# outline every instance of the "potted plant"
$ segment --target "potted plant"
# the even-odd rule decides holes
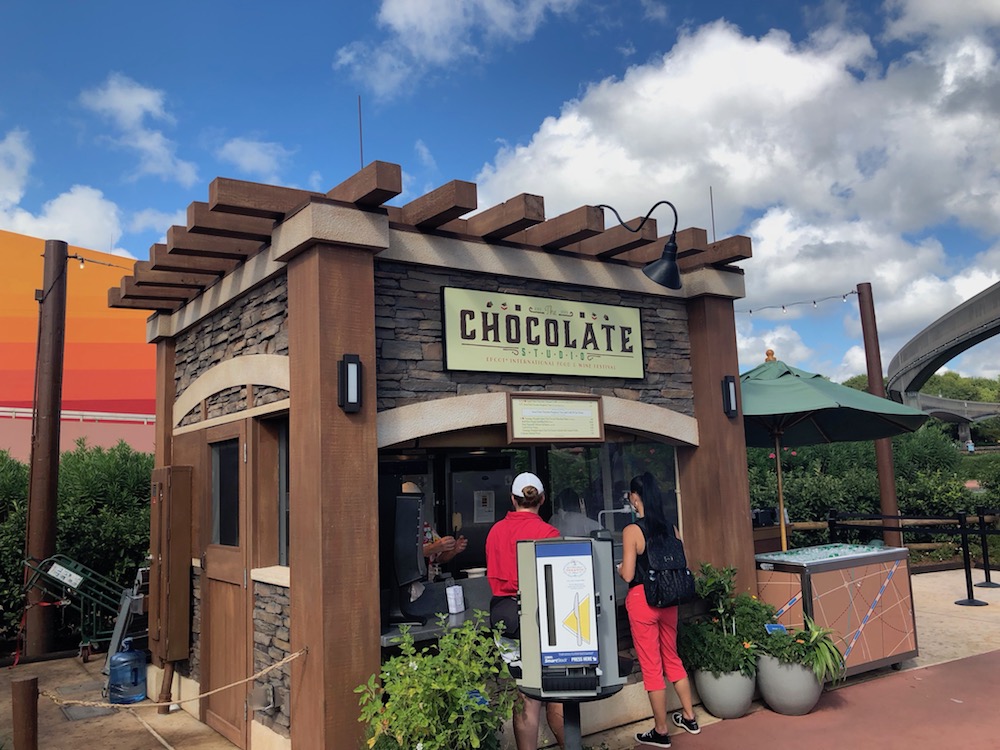
[[[708,608],[707,615],[694,618],[681,625],[678,638],[678,651],[686,667],[692,674],[699,695],[706,709],[719,718],[739,718],[749,709],[754,694],[759,641],[766,635],[765,624],[773,621],[774,609],[746,592],[735,594],[735,568],[718,568],[703,562],[696,578],[696,591]]]
[[[845,671],[844,657],[833,638],[833,629],[819,626],[806,615],[803,628],[790,632],[774,632],[763,641],[758,673],[758,683],[763,699],[772,710],[787,715],[802,715],[810,712],[817,703],[827,681],[837,681],[843,678]]]
[[[397,654],[385,660],[379,673],[354,690],[360,694],[360,721],[368,725],[367,747],[373,750],[450,750],[461,747],[499,750],[500,744],[497,734],[506,719],[510,718],[517,689],[494,639],[500,634],[484,625],[488,614],[479,610],[460,626],[446,629],[436,644],[417,649],[407,627],[402,627]]]

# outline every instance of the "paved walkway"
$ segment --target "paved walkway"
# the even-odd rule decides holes
[[[995,750],[1000,747],[1000,717],[996,712],[1000,677],[1000,589],[973,588],[974,598],[990,604],[982,607],[957,606],[954,601],[967,598],[964,571],[958,570],[913,575],[912,584],[916,613],[919,657],[903,662],[901,672],[887,668],[857,675],[835,689],[826,691],[812,713],[799,717],[782,716],[755,702],[749,714],[739,719],[720,721],[696,707],[703,731],[695,737],[675,728],[671,739],[676,750],[772,750],[792,743],[815,750],[888,750],[946,746],[968,750]],[[644,749],[634,741],[634,733],[650,729],[652,719],[584,738],[584,744],[597,750],[605,743],[608,750]],[[973,570],[973,582],[983,581],[983,571]]]
[[[961,607],[952,603],[967,596],[962,570],[917,575],[912,578],[916,610],[919,657],[903,663],[903,671],[879,670],[851,678],[841,687],[826,692],[814,712],[802,717],[784,717],[756,704],[750,714],[738,720],[719,721],[698,709],[704,731],[699,736],[673,735],[677,750],[767,750],[793,743],[817,750],[887,750],[944,745],[970,750],[1000,749],[1000,720],[995,711],[1000,678],[1000,589],[974,588],[975,597],[991,604],[985,607]],[[231,750],[234,746],[181,710],[161,716],[153,709],[135,708],[71,722],[51,700],[39,700],[39,747],[45,750],[87,750],[104,746],[112,750]],[[0,669],[0,749],[11,750],[10,680],[36,674],[41,690],[57,691],[68,698],[98,700],[102,680],[100,659],[86,664],[75,658]],[[649,720],[584,738],[584,746],[614,750],[642,749],[632,737],[650,726]],[[982,572],[974,571],[974,581],[982,581]]]

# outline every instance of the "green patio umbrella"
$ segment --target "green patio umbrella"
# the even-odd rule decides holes
[[[791,367],[776,359],[764,363],[740,376],[743,413],[747,446],[774,448],[777,473],[778,509],[782,550],[787,549],[780,456],[782,443],[797,445],[873,440],[915,431],[926,421],[928,415],[918,410],[875,395],[831,382],[819,375]]]

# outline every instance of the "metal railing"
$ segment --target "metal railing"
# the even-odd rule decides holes
[[[830,542],[842,540],[846,530],[889,531],[903,533],[918,533],[938,535],[959,536],[961,544],[967,594],[966,598],[958,600],[954,603],[961,606],[987,606],[988,602],[974,598],[973,587],[996,588],[1000,585],[991,581],[988,536],[1000,535],[1000,529],[995,526],[1000,510],[978,507],[975,515],[960,513],[950,516],[890,515],[868,515],[831,512],[827,522]],[[972,564],[969,540],[971,536],[979,536],[985,580],[977,584],[972,584]]]

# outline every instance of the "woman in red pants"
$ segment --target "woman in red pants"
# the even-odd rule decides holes
[[[650,731],[635,734],[639,743],[655,747],[669,748],[666,679],[672,683],[682,705],[682,711],[673,712],[671,719],[674,724],[692,734],[699,734],[700,728],[694,714],[689,679],[676,651],[678,607],[654,608],[647,604],[643,585],[648,567],[646,540],[671,533],[658,485],[651,474],[647,472],[630,480],[629,502],[639,518],[638,522],[627,526],[623,531],[623,559],[618,572],[629,585],[626,603],[633,641],[653,714],[654,726]]]

